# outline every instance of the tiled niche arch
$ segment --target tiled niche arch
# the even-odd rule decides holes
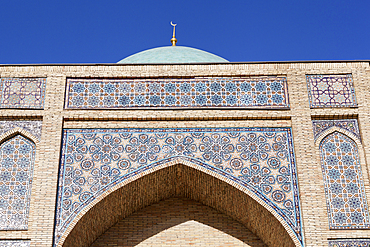
[[[162,165],[174,160],[184,160],[186,164],[191,164],[199,169],[214,173],[218,178],[226,180],[235,187],[240,188],[266,208],[270,208],[273,215],[278,218],[296,240],[298,245],[303,245],[302,227],[296,168],[292,137],[290,128],[124,128],[120,129],[68,129],[64,130],[60,171],[54,245],[60,246],[63,239],[84,214],[107,195],[131,181],[139,174],[146,175]]]
[[[368,209],[363,180],[360,161],[359,146],[363,146],[357,138],[351,139],[347,134],[348,131],[334,127],[326,131],[326,135],[322,135],[316,141],[319,145],[320,154],[327,205],[330,229],[362,229],[369,228],[369,220]]]
[[[28,224],[30,201],[32,181],[35,158],[37,138],[22,129],[15,128],[1,135],[0,152],[0,230],[28,230]]]

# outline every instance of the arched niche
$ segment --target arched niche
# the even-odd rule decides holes
[[[99,202],[87,208],[75,218],[59,241],[58,246],[89,246],[102,234],[120,220],[145,207],[162,200],[173,197],[185,197],[211,207],[231,217],[247,227],[269,246],[301,246],[300,242],[288,226],[272,209],[239,185],[220,176],[177,160],[171,164],[154,169],[128,181],[125,185],[106,193]]]
[[[30,202],[32,181],[36,150],[36,146],[35,142],[37,139],[23,129],[15,128],[5,133],[0,137],[2,141],[0,145],[0,230],[28,230],[28,223]]]
[[[359,140],[355,138],[353,139],[346,135],[347,130],[332,128],[318,139],[323,176],[327,205],[330,229],[365,229],[369,228],[369,217],[362,172],[361,168],[359,146],[361,144]]]

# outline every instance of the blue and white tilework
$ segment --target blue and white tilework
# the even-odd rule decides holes
[[[90,203],[110,188],[138,174],[151,169],[156,166],[181,158],[217,173],[247,188],[269,205],[281,216],[294,232],[299,240],[302,241],[302,235],[300,209],[295,160],[291,132],[291,128],[202,128],[130,129],[68,129],[64,130],[59,183],[55,236],[56,244],[73,219]]]
[[[16,135],[16,136],[6,141],[0,145],[0,230],[26,230],[28,227],[28,221],[30,197],[34,162],[35,156],[35,145],[29,140],[20,135]]]
[[[35,137],[40,141],[41,139],[41,133],[42,125],[42,121],[34,120],[36,121],[0,121],[0,136],[5,133],[15,128],[21,128],[23,129]]]
[[[30,241],[28,240],[0,240],[0,247],[29,247],[30,245]]]
[[[329,247],[369,247],[370,245],[370,239],[341,239],[339,240],[330,240],[329,243]]]
[[[46,78],[1,78],[0,89],[1,95],[0,108],[22,108],[39,109],[43,109],[44,105]]]
[[[332,107],[356,107],[357,105],[353,83],[352,76],[351,74],[347,74],[343,75],[307,75],[306,78],[308,90],[309,99],[311,108]]]
[[[360,131],[359,132],[358,121],[355,119],[340,119],[336,120],[313,120],[312,122],[313,126],[314,138],[315,140],[325,131],[335,126],[350,132],[358,138],[358,140],[361,140]]]
[[[245,108],[281,109],[285,109],[289,108],[289,104],[286,77],[267,76],[265,77],[218,77],[166,79],[68,79],[65,108],[72,109],[104,109],[151,108]]]
[[[320,145],[321,161],[325,188],[330,229],[362,229],[369,228],[369,221],[368,208],[366,199],[357,146],[353,140],[338,132],[334,132],[323,139]]]

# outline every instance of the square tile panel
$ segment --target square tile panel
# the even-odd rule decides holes
[[[356,107],[357,105],[353,83],[352,74],[346,74],[344,75],[307,75],[306,77],[308,92],[309,99],[311,108],[334,107]]]
[[[43,109],[44,105],[46,78],[1,78],[0,89],[1,95],[0,108],[22,108],[39,109]]]

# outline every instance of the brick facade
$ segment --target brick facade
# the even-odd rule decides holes
[[[138,218],[158,213],[162,207],[166,218],[173,211],[173,224],[168,223],[165,231],[155,227],[140,244],[168,243],[170,236],[194,227],[199,227],[199,231],[191,232],[198,238],[222,239],[219,243],[234,241],[252,246],[261,246],[261,242],[269,246],[323,246],[350,243],[358,239],[364,243],[370,238],[370,232],[366,224],[360,229],[349,222],[344,229],[332,229],[329,218],[342,211],[350,214],[349,210],[361,212],[368,222],[367,206],[359,209],[351,202],[352,208],[341,208],[340,203],[327,206],[328,200],[328,185],[335,183],[322,167],[323,157],[328,160],[335,152],[323,155],[319,145],[335,132],[346,137],[357,149],[357,174],[362,174],[352,181],[344,175],[346,169],[338,168],[339,174],[347,181],[342,183],[343,188],[359,180],[363,187],[361,197],[362,205],[367,205],[370,197],[368,165],[370,138],[369,109],[370,69],[369,62],[296,62],[291,63],[244,63],[169,65],[6,65],[0,66],[0,76],[4,85],[12,90],[2,91],[1,124],[1,145],[5,145],[19,134],[34,144],[33,173],[26,178],[31,180],[27,229],[0,231],[0,244],[15,241],[22,246],[62,246],[104,246],[105,236],[121,234],[124,228],[115,229],[122,224],[135,225]],[[196,166],[184,159],[174,159],[132,177],[106,189],[94,200],[84,197],[90,201],[72,220],[56,242],[56,220],[59,216],[57,202],[63,198],[58,193],[62,188],[58,182],[63,151],[64,131],[70,129],[121,129],[125,128],[178,129],[185,128],[291,128],[294,160],[297,176],[300,218],[302,234],[287,223],[283,216],[265,202],[250,189],[220,175],[223,171],[227,176],[238,177],[225,167],[237,156],[224,156],[209,163],[217,172]],[[217,86],[205,83],[210,93],[203,92],[210,107],[172,107],[169,96],[176,98],[176,104],[181,104],[181,99],[191,95],[179,84],[173,93],[169,87],[165,95],[158,93],[166,107],[138,107],[140,92],[132,91],[131,100],[132,107],[108,108],[89,108],[69,107],[67,99],[70,94],[68,81],[74,80],[107,81],[157,80],[165,77],[167,85],[173,79],[184,81],[189,78],[242,78],[253,86],[249,90],[232,92],[233,85],[240,88],[243,81],[220,82],[219,94],[213,92]],[[249,171],[255,163],[261,168],[265,158],[268,167],[267,159],[279,153],[265,152],[270,156],[258,156],[255,162],[242,159],[235,144],[233,155],[237,155]],[[176,213],[184,204],[196,210],[191,227],[180,224],[186,215]],[[85,88],[70,92],[90,103],[95,95]],[[266,78],[284,78],[287,87],[273,92],[272,85]],[[243,107],[245,95],[252,95],[258,107]],[[285,103],[284,107],[266,107],[258,102],[283,102],[277,95],[281,95]],[[283,191],[281,180],[276,176],[272,182],[272,191]],[[20,181],[15,173],[7,185],[12,192]],[[110,87],[101,86],[103,94],[100,102],[108,102]],[[108,164],[110,170],[117,166],[114,153],[108,152],[113,161]],[[342,166],[342,159],[350,154],[336,154],[338,166]],[[116,86],[117,105],[120,97],[126,96]],[[341,120],[336,123],[328,121],[322,125],[314,125],[323,120]],[[76,147],[80,153],[89,152],[81,145]],[[252,85],[253,78],[264,78],[263,83],[256,82]],[[84,183],[83,179],[71,180],[73,184]],[[74,196],[80,196],[79,188],[75,187]],[[206,160],[208,156],[195,156],[198,160]],[[233,162],[233,167],[237,170],[241,163]],[[122,238],[112,238],[119,243],[126,240]],[[239,105],[232,107],[234,96]],[[148,105],[152,102],[148,93],[146,101]],[[353,129],[349,124],[355,122],[359,125]],[[9,168],[2,167],[1,176]],[[134,240],[137,232],[129,232]],[[331,194],[331,200],[336,202],[336,196]],[[275,194],[279,201],[284,195]],[[126,163],[120,163],[123,172]],[[13,96],[20,100],[9,101]],[[209,226],[214,226],[215,230],[210,231]],[[236,225],[229,231],[230,224]],[[181,207],[175,206],[181,200]]]

